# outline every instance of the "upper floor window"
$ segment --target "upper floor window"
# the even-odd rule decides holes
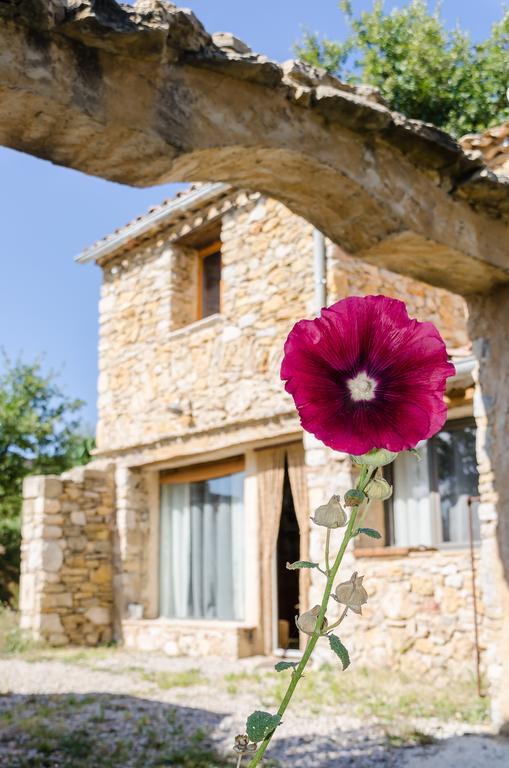
[[[222,287],[221,274],[222,268],[220,242],[215,243],[199,251],[198,256],[198,319],[204,318],[221,311],[221,299]]]
[[[479,523],[477,511],[478,477],[475,447],[476,428],[474,419],[451,420],[438,434],[417,446],[422,458],[420,462],[411,454],[403,451],[392,464],[385,468],[385,476],[393,485],[393,496],[384,504],[373,504],[370,513],[370,524],[384,534],[381,544],[403,547],[431,547],[467,544],[470,538],[470,524],[475,541],[480,537]],[[361,546],[373,546],[372,541],[362,542]]]

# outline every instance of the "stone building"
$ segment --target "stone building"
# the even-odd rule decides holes
[[[300,643],[293,616],[316,602],[321,574],[285,570],[287,560],[322,558],[322,529],[310,528],[311,511],[333,493],[344,493],[356,479],[349,457],[332,452],[302,430],[292,401],[278,378],[284,340],[294,322],[345,296],[382,293],[405,300],[411,316],[436,323],[458,370],[448,389],[449,420],[440,434],[420,447],[422,462],[402,454],[391,470],[394,498],[371,509],[369,523],[383,534],[379,541],[360,536],[344,567],[363,572],[370,599],[362,617],[350,616],[342,636],[356,656],[435,674],[474,675],[478,653],[484,669],[498,663],[489,653],[501,619],[487,579],[479,578],[477,501],[473,369],[464,302],[459,296],[352,258],[278,201],[217,183],[194,186],[89,248],[77,260],[97,262],[103,274],[100,308],[97,450],[94,462],[56,477],[30,477],[25,484],[21,598],[22,625],[54,646],[70,643],[94,645],[115,638],[130,648],[163,650],[169,654],[241,656],[297,650]]]

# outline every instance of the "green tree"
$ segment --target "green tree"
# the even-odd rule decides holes
[[[413,0],[404,7],[385,13],[383,0],[375,0],[372,9],[355,17],[350,0],[341,0],[339,7],[349,26],[349,34],[342,43],[307,31],[295,48],[296,54],[311,65],[322,67],[349,83],[366,83],[377,87],[391,108],[411,117],[435,124],[456,136],[473,131],[477,132],[509,119],[509,105],[505,94],[509,84],[509,11],[504,11],[501,20],[492,26],[490,38],[480,43],[473,44],[467,31],[458,28],[446,30],[440,12],[440,5],[430,12],[424,0]]]
[[[22,498],[22,485],[24,477],[30,474],[46,474],[59,473],[76,464],[85,463],[89,459],[90,439],[83,432],[78,414],[83,405],[82,401],[69,399],[58,388],[53,374],[43,374],[40,362],[26,364],[19,361],[12,363],[4,356],[3,368],[0,372],[0,603],[12,601],[19,576],[20,544],[20,517]]]

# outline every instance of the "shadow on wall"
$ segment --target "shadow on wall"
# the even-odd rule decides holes
[[[81,694],[24,695],[16,694],[0,694],[0,765],[12,768],[160,768],[167,766],[186,768],[225,768],[236,764],[235,757],[223,755],[239,718],[200,709],[173,705],[129,695],[115,695],[94,692]],[[393,736],[387,738],[382,729],[368,724],[362,729],[339,730],[336,719],[325,716],[320,720],[315,717],[316,731],[275,739],[265,768],[387,768],[475,768],[483,764],[496,768],[505,768],[509,763],[509,741],[480,735],[465,735],[437,741],[414,732],[414,737],[421,745],[404,749],[398,748],[406,740]]]

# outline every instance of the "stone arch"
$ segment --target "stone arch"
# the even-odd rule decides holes
[[[51,161],[123,183],[143,186],[167,181],[196,180],[222,181],[261,191],[283,201],[353,255],[464,294],[488,290],[509,280],[508,234],[509,189],[440,130],[390,111],[372,89],[350,87],[326,74],[294,61],[280,65],[254,53],[231,35],[209,35],[191,12],[148,0],[131,7],[117,5],[113,0],[70,3],[59,0],[26,0],[1,6],[0,15],[0,49],[10,53],[0,59],[0,142]]]

